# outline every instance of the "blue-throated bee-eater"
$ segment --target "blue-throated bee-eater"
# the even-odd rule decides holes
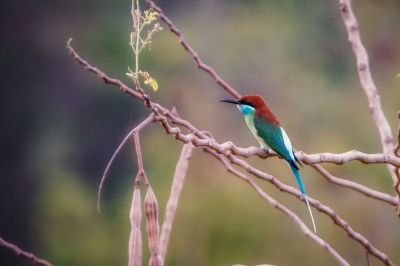
[[[296,178],[297,182],[306,202],[311,218],[314,230],[316,233],[316,228],[312,212],[310,206],[305,188],[297,164],[302,166],[300,161],[296,157],[294,153],[290,139],[281,125],[278,119],[270,109],[263,98],[257,95],[246,95],[237,100],[222,100],[222,102],[231,103],[236,105],[244,116],[247,126],[263,148],[270,148],[285,160],[287,161],[292,171]]]

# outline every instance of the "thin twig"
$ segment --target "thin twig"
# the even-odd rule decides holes
[[[369,253],[367,252],[365,252],[366,258],[367,266],[371,266],[372,265],[370,259]]]
[[[352,9],[351,0],[339,0],[339,5],[343,21],[347,30],[348,40],[353,50],[357,63],[357,69],[361,85],[365,92],[368,100],[370,113],[379,132],[383,151],[386,154],[392,155],[394,148],[394,141],[391,127],[382,109],[379,92],[373,80],[370,69],[368,54],[361,39],[358,21]],[[399,178],[395,172],[395,167],[391,165],[387,165],[388,170],[391,177],[398,197],[400,197],[400,188],[395,186],[399,182]]]
[[[109,84],[113,85],[117,87],[123,92],[129,95],[129,96],[143,100],[143,99],[142,95],[138,92],[135,91],[118,79],[112,78],[96,67],[92,65],[85,60],[81,57],[79,55],[72,46],[71,44],[72,42],[72,38],[70,38],[67,43],[67,49],[70,55],[85,69],[95,74],[101,79],[102,79],[105,84]]]
[[[331,163],[341,165],[355,160],[367,164],[390,164],[396,166],[400,166],[400,158],[389,154],[375,153],[377,154],[369,154],[354,150],[337,154],[333,153],[326,153],[308,154],[301,151],[296,152],[296,158],[309,164],[320,163]],[[90,65],[86,60],[82,59],[72,46],[68,45],[68,49],[73,58],[87,70],[95,74],[107,84],[110,84],[115,86],[125,93],[132,97],[143,101],[144,99],[142,95],[119,80],[110,77],[102,71],[97,68]],[[251,147],[245,148],[239,147],[230,142],[226,142],[221,145],[223,150],[231,150],[234,154],[246,157],[254,155],[264,158],[271,156],[277,156],[276,154],[258,147]],[[163,107],[158,103],[152,102],[155,108],[157,108],[161,115],[166,116],[175,124],[183,126],[192,130],[188,121],[179,118],[167,109]]]
[[[220,161],[225,167],[227,171],[235,175],[241,179],[247,182],[256,192],[260,196],[270,204],[281,212],[289,217],[301,230],[305,235],[309,237],[325,250],[333,257],[338,261],[340,265],[350,265],[342,256],[325,241],[318,236],[318,235],[311,231],[297,215],[289,209],[274,199],[270,196],[257,185],[251,178],[234,168],[231,164],[226,158],[212,150],[208,148],[203,149],[212,155]]]
[[[52,264],[46,260],[39,258],[33,254],[23,250],[14,244],[8,242],[2,238],[0,236],[0,246],[2,246],[10,250],[16,254],[16,255],[28,260],[30,260],[33,264],[38,265],[47,266],[51,266],[54,264]]]
[[[110,168],[116,156],[122,148],[127,141],[134,133],[139,131],[150,123],[154,120],[154,115],[151,114],[150,116],[137,126],[133,129],[125,136],[123,140],[114,152],[107,165],[104,171],[98,188],[97,199],[97,212],[100,213],[100,206],[101,194],[104,183]],[[138,156],[138,164],[139,170],[144,168],[143,167],[141,153],[140,154],[140,159]]]
[[[398,206],[398,201],[396,197],[388,195],[388,194],[378,191],[372,189],[368,187],[362,185],[356,182],[337,177],[333,175],[320,165],[318,164],[311,164],[310,166],[318,172],[323,176],[330,182],[353,190],[363,194],[368,197],[376,199],[390,204],[394,206]]]
[[[333,210],[319,201],[308,196],[309,203],[321,212],[323,212],[331,218],[333,222],[343,229],[349,237],[353,239],[360,244],[372,255],[379,259],[386,265],[394,265],[390,258],[384,253],[378,249],[361,234],[352,229],[350,225]],[[207,147],[212,149],[218,153],[225,156],[234,164],[239,166],[244,169],[249,173],[272,184],[281,191],[294,196],[304,202],[304,198],[301,192],[297,189],[283,183],[273,176],[268,174],[253,167],[245,161],[240,159],[234,155],[224,151],[215,148],[215,140],[208,139],[209,144]],[[180,128],[175,127],[171,127],[166,120],[160,120],[167,133],[174,135],[176,139],[178,139],[186,143],[192,142],[196,147],[199,139],[195,134],[188,134],[186,135],[181,132]]]
[[[397,136],[397,142],[396,146],[394,150],[394,154],[398,157],[400,158],[400,112],[398,112],[399,126],[398,125]],[[396,166],[395,172],[397,177],[397,180],[395,184],[395,189],[398,191],[400,191],[400,166]],[[400,202],[397,207],[397,215],[400,216]]]
[[[145,186],[148,186],[149,184],[148,179],[143,166],[143,159],[140,144],[140,139],[139,134],[140,130],[133,132],[133,134],[135,147],[138,165],[138,172],[137,176],[135,180],[136,183],[139,183],[143,181]]]
[[[340,165],[354,161],[358,161],[365,164],[390,164],[394,166],[400,166],[400,159],[392,154],[380,153],[373,154],[369,154],[354,150],[341,153],[337,154],[333,153],[327,153],[307,154],[300,151],[296,153],[296,156],[302,161],[308,164],[325,163],[331,163],[335,164]]]
[[[400,157],[400,112],[398,112],[399,126],[398,124],[397,135],[397,142],[396,146],[394,150],[395,155],[398,157]]]
[[[178,38],[179,42],[195,61],[198,68],[204,71],[210,75],[216,82],[218,84],[227,92],[236,98],[240,98],[242,96],[235,89],[219,76],[219,74],[210,66],[204,63],[198,54],[190,45],[185,39],[181,32],[165,14],[159,6],[155,4],[152,0],[145,0],[154,10],[158,12],[162,21],[167,25],[171,32],[175,34]]]
[[[176,166],[175,172],[169,198],[166,207],[165,215],[164,220],[162,226],[160,238],[160,251],[162,259],[165,262],[168,245],[172,228],[173,221],[175,216],[179,201],[180,196],[186,176],[187,171],[194,147],[191,143],[184,145],[182,149],[180,157]]]
[[[218,144],[216,140],[196,128],[188,121],[180,118],[159,104],[150,101],[150,99],[145,99],[152,105],[152,111],[156,113],[155,119],[160,122],[168,134],[172,134],[176,138],[185,143],[191,142],[196,146],[208,147],[222,154],[227,154],[236,152],[240,149],[232,143],[228,142],[223,144]],[[322,204],[318,201],[310,198],[310,204],[326,214],[352,238],[362,245],[369,253],[382,261],[387,265],[393,265],[388,256],[374,247],[368,240],[359,233],[353,230],[345,220],[340,217],[330,208]],[[237,164],[250,173],[254,175],[270,182],[280,190],[295,196],[300,200],[303,200],[301,193],[295,188],[285,185],[275,178],[250,166],[250,165],[231,154],[228,157],[232,163]],[[91,71],[92,67],[85,67],[88,63],[79,56],[73,49],[69,49],[76,60],[87,69],[96,74],[106,82],[116,86],[124,92],[127,92],[126,87],[122,82],[109,82],[108,76],[96,68],[96,71]],[[168,124],[168,120],[175,124],[183,127],[194,134],[183,135],[179,127],[172,127]],[[396,164],[397,157],[383,155],[385,162]],[[143,101],[145,98],[141,95],[129,93],[133,97],[135,97]],[[242,154],[245,156],[250,154]]]
[[[374,256],[380,260],[386,265],[394,265],[393,263],[387,255],[378,249],[371,243],[361,234],[352,229],[350,225],[333,210],[328,206],[323,204],[319,201],[313,198],[308,197],[309,203],[319,211],[324,213],[329,216],[334,223],[340,227],[346,232],[349,237],[353,239],[365,248],[370,254]],[[246,170],[249,173],[261,179],[268,181],[281,191],[287,193],[296,197],[300,200],[303,200],[304,198],[299,190],[293,187],[287,185],[281,182],[280,180],[273,176],[257,169],[251,166],[246,162],[238,158],[233,155],[228,155],[228,159],[234,164],[239,166]]]
[[[358,24],[355,16],[352,10],[350,0],[339,0],[342,16],[347,28],[350,43],[351,43],[358,62],[358,70],[361,83],[367,95],[369,102],[370,112],[380,133],[382,146],[385,155],[392,155],[393,138],[390,126],[382,110],[378,90],[377,90],[372,78],[369,67],[368,55],[364,47],[359,34]],[[188,43],[181,32],[165,14],[162,9],[151,0],[145,0],[149,5],[159,13],[161,18],[169,28],[171,32],[177,36],[180,43],[195,61],[198,67],[211,75],[220,86],[235,97],[239,98],[240,94],[230,86],[227,82],[223,80],[213,68],[205,64],[201,59],[198,54]],[[399,198],[400,194],[400,176],[392,165],[387,165],[390,174],[391,174],[395,189]],[[399,206],[399,216],[400,214],[400,204]]]

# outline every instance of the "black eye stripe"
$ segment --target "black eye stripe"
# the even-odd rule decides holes
[[[247,101],[238,101],[241,103],[239,104],[246,105],[250,106],[254,108],[254,105],[251,103]]]

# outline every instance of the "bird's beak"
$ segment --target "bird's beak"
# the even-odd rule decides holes
[[[230,103],[233,104],[237,104],[235,105],[241,104],[236,100],[226,99],[228,100],[220,100],[220,102]]]

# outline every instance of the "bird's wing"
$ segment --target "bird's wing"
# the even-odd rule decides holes
[[[295,161],[294,157],[291,143],[285,131],[280,127],[270,123],[266,122],[264,118],[255,116],[254,119],[254,126],[257,131],[258,136],[264,140],[267,145],[284,159],[290,163]]]

